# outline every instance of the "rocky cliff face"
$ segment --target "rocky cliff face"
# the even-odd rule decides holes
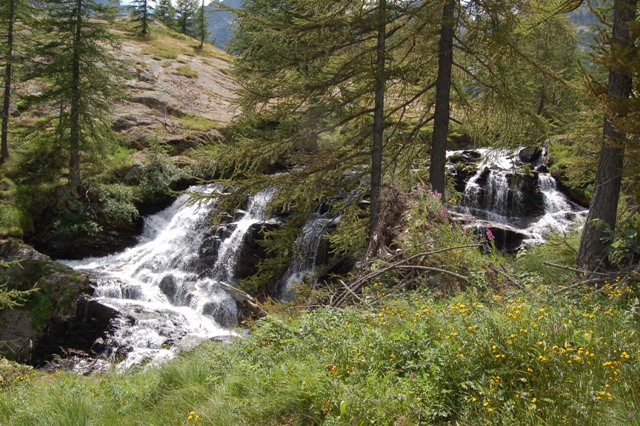
[[[148,138],[158,137],[173,144],[186,140],[202,138],[205,143],[220,136],[216,130],[228,125],[236,113],[232,105],[237,87],[229,72],[232,57],[211,46],[206,46],[201,50],[194,46],[195,41],[187,37],[164,32],[159,28],[153,28],[150,41],[141,41],[128,37],[123,40],[120,48],[114,51],[115,57],[123,62],[127,98],[115,105],[114,128],[135,143],[144,143]]]

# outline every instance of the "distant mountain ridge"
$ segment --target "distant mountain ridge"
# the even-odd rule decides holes
[[[233,23],[235,19],[235,15],[232,13],[227,11],[219,10],[215,4],[216,3],[235,8],[242,8],[243,0],[216,0],[218,1],[213,1],[204,9],[208,12],[207,14],[208,30],[210,34],[209,40],[219,47],[225,49],[233,34]]]

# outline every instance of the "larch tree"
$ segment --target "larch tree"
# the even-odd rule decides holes
[[[0,140],[0,164],[4,163],[10,156],[8,143],[12,96],[12,90],[14,83],[14,79],[16,59],[16,38],[18,26],[28,20],[31,9],[29,3],[24,0],[6,0],[0,6],[0,24],[2,28],[0,31],[0,35],[5,41],[2,51],[0,51],[0,60],[4,62],[4,66],[3,85],[2,118]]]
[[[590,271],[607,264],[607,251],[610,246],[617,219],[617,210],[621,187],[625,154],[626,137],[624,129],[624,119],[629,113],[628,101],[632,92],[633,84],[631,65],[637,58],[637,48],[636,44],[638,36],[636,17],[638,0],[613,0],[613,21],[608,42],[609,48],[606,64],[609,67],[605,106],[605,116],[595,184],[595,190],[586,222],[583,231],[577,259],[578,265]]]
[[[272,158],[286,157],[288,162],[305,166],[282,178],[291,181],[295,179],[305,180],[305,186],[299,185],[300,192],[314,188],[310,195],[318,199],[331,196],[344,188],[357,188],[369,197],[369,219],[366,233],[371,241],[377,231],[380,208],[380,197],[386,170],[395,168],[393,160],[385,159],[386,153],[396,149],[384,129],[392,124],[397,129],[408,104],[417,96],[401,88],[405,83],[394,70],[406,66],[408,55],[401,51],[410,44],[409,37],[400,37],[401,29],[411,20],[410,5],[403,2],[333,1],[320,2],[307,0],[287,1],[264,0],[251,2],[248,8],[239,12],[239,24],[234,47],[241,55],[235,65],[235,70],[242,87],[240,101],[244,111],[242,123],[253,124],[245,136],[262,147],[262,153],[242,156],[243,160],[264,158],[265,154]],[[385,94],[388,83],[394,85],[394,95],[391,108]]]
[[[138,28],[140,32],[143,36],[147,36],[150,31],[150,24],[153,20],[154,10],[150,3],[150,0],[133,0],[132,5],[133,8],[132,13],[133,20],[138,23]]]
[[[446,185],[446,176],[445,172],[446,162],[446,147],[448,135],[450,116],[450,96],[452,81],[453,55],[453,48],[456,0],[446,0],[442,7],[442,20],[440,24],[440,30],[438,52],[438,69],[436,85],[434,121],[431,145],[429,181],[433,189],[444,196]]]
[[[28,77],[41,80],[43,89],[40,94],[29,99],[32,103],[36,103],[48,109],[56,131],[47,131],[44,137],[49,139],[68,155],[68,184],[71,194],[76,195],[82,183],[81,168],[83,155],[92,155],[102,152],[104,147],[113,135],[111,127],[110,114],[112,104],[119,91],[115,78],[118,73],[118,67],[107,45],[116,45],[116,39],[106,23],[95,18],[112,16],[114,9],[103,6],[94,0],[45,0],[46,14],[39,21],[46,33],[51,35],[37,45],[34,54],[36,60]]]
[[[195,23],[194,36],[198,39],[200,43],[199,48],[202,49],[206,40],[207,40],[210,34],[208,30],[208,23],[206,17],[205,0],[201,0],[201,4],[196,13],[195,18]]]
[[[194,19],[199,7],[197,0],[178,0],[175,7],[176,15],[176,24],[180,32],[184,34],[190,35],[194,34],[192,33],[193,19]]]
[[[175,8],[171,2],[171,0],[158,0],[155,8],[154,15],[156,19],[164,24],[168,27],[173,28],[175,24],[175,17],[176,13]]]

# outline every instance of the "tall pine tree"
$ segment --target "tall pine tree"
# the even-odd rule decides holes
[[[4,64],[3,86],[4,86],[1,117],[2,119],[0,141],[0,164],[4,163],[9,157],[9,148],[8,144],[10,112],[12,97],[12,90],[14,83],[13,77],[15,73],[16,57],[16,39],[20,25],[30,21],[29,16],[32,10],[28,2],[24,0],[5,0],[0,5],[0,35],[5,41],[4,45],[0,53],[0,59]]]
[[[141,34],[144,36],[148,35],[150,31],[150,24],[153,20],[154,10],[150,3],[150,0],[133,0],[132,5],[133,8],[132,13],[133,20],[138,23],[138,28]]]
[[[624,130],[624,120],[631,112],[628,103],[633,87],[633,62],[637,60],[637,43],[638,37],[636,17],[639,0],[613,0],[613,20],[610,35],[608,39],[610,50],[605,64],[609,67],[605,116],[595,186],[595,191],[583,232],[577,259],[579,266],[591,270],[607,264],[608,258],[608,249],[612,241],[613,233],[616,229],[617,210],[621,187],[625,154],[626,136]]]
[[[207,40],[210,34],[208,30],[208,23],[206,17],[205,0],[202,0],[200,6],[197,11],[195,18],[195,24],[194,35],[200,42],[199,48],[202,49],[205,41]]]
[[[189,35],[193,35],[193,21],[198,10],[198,0],[177,0],[175,9],[176,13],[176,24],[178,29],[181,33]]]
[[[154,14],[156,19],[161,22],[164,23],[167,27],[172,28],[175,26],[175,16],[176,12],[174,7],[170,0],[158,0],[156,5]]]
[[[56,131],[45,134],[68,155],[68,185],[72,194],[76,194],[82,183],[81,167],[83,156],[98,153],[112,136],[110,113],[113,100],[119,93],[115,78],[118,68],[107,44],[115,45],[116,39],[106,23],[94,18],[111,16],[115,9],[103,6],[95,0],[45,0],[46,15],[41,18],[41,24],[49,37],[37,45],[34,57],[38,58],[29,77],[38,79],[44,83],[42,92],[29,100],[48,107],[54,117]]]

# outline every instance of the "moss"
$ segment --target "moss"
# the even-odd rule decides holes
[[[178,67],[176,69],[173,73],[175,75],[184,76],[190,78],[197,78],[199,74],[188,65],[185,64]]]
[[[46,294],[41,294],[39,293],[34,295],[28,306],[31,313],[32,322],[35,327],[41,327],[54,316],[56,305],[53,300]]]

